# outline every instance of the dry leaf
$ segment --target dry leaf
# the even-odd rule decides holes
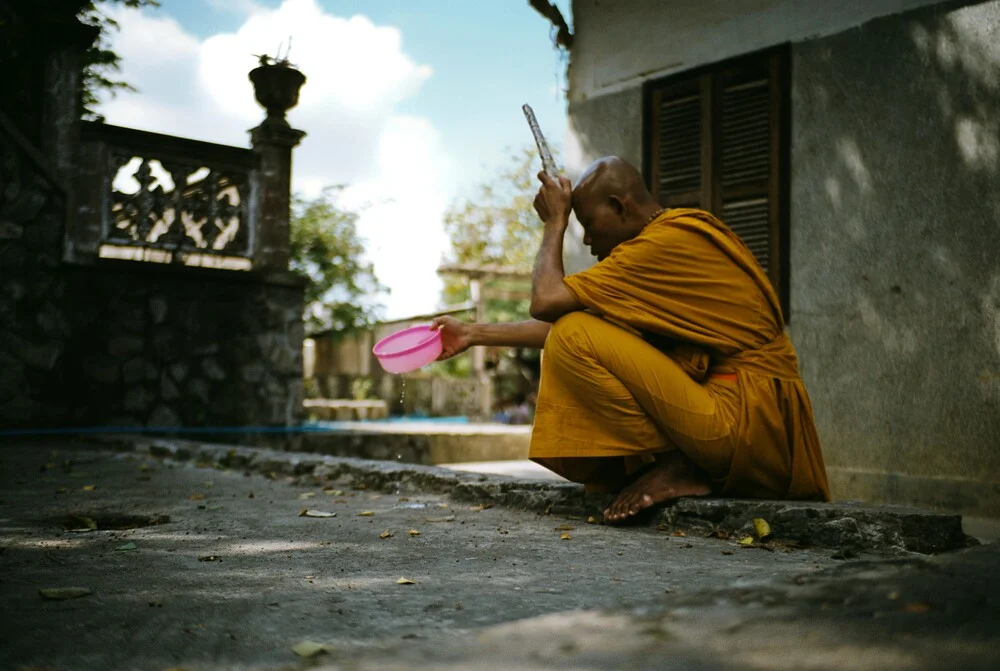
[[[411,529],[407,532],[409,536],[417,536],[422,535],[420,531],[415,529]]]
[[[447,503],[438,503],[435,505],[439,508],[449,508],[449,504]]]
[[[930,611],[930,607],[927,603],[911,602],[904,605],[900,610],[905,613],[918,614],[926,613]]]
[[[416,584],[415,581],[410,580],[404,577],[400,577],[396,582],[396,584],[405,585]]]
[[[204,556],[198,558],[198,562],[213,562],[220,561],[219,557],[215,555],[210,555]]]
[[[588,516],[587,521],[586,519],[587,524],[599,524],[600,521],[598,517],[591,515],[592,516]]]
[[[343,496],[344,494],[343,490],[335,489],[323,489],[324,493],[329,496]]]
[[[739,540],[739,545],[746,547],[753,545],[755,539],[751,536],[747,536]]]
[[[302,516],[318,518],[329,518],[336,517],[337,513],[335,512],[329,512],[311,509],[302,509],[299,514],[299,516]]]
[[[358,513],[358,516],[370,517],[375,515],[375,511],[363,511]]]
[[[298,499],[303,500],[309,499],[315,496],[315,492],[305,492],[298,495]]]
[[[379,539],[385,539],[390,538],[394,535],[393,534],[391,530],[386,530],[379,534]]]
[[[567,533],[563,533],[559,536],[561,540],[571,540],[571,535]]]
[[[86,485],[82,487],[83,492],[84,491],[93,491],[96,489],[96,485]]]
[[[451,522],[455,520],[455,515],[452,515],[444,517],[426,517],[425,521],[429,523],[446,522]]]
[[[401,502],[408,502],[410,499],[407,497],[399,497],[398,501]]]
[[[99,529],[97,523],[91,518],[83,516],[72,515],[71,519],[78,521],[85,528],[78,528],[70,529],[73,531],[91,531]]]
[[[724,555],[733,555],[733,552],[729,550],[723,550],[722,553]]]
[[[680,547],[685,549],[689,549],[694,547],[693,544],[689,543],[684,543],[679,546]]]
[[[752,521],[757,538],[763,540],[770,536],[772,533],[769,523],[762,518],[754,518]]]
[[[55,490],[55,493],[60,494],[67,493],[68,489],[64,487],[60,487]]]
[[[43,598],[53,600],[64,600],[82,597],[93,593],[90,589],[82,587],[62,587],[60,588],[50,588],[40,589],[39,593]]]
[[[133,542],[129,542],[115,548],[116,551],[120,551],[124,552],[137,550],[137,545]]]
[[[292,647],[294,653],[301,657],[311,658],[321,654],[329,652],[329,648],[327,645],[308,640],[304,640]]]
[[[190,496],[189,495],[189,500],[196,501],[205,500],[206,498],[205,494],[197,493]]]
[[[680,530],[674,530],[676,531],[672,532],[672,536],[677,537],[686,537],[687,535],[684,531]]]
[[[492,503],[487,503],[485,504],[481,504],[474,506],[470,507],[470,511],[481,511],[492,508],[496,505]]]

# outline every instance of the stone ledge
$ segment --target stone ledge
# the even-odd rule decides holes
[[[459,501],[507,506],[518,509],[572,515],[597,514],[609,498],[585,496],[582,486],[573,483],[533,480],[453,471],[442,467],[214,444],[117,436],[90,438],[106,449],[143,452],[155,457],[242,470],[277,477],[295,478],[299,483],[319,485],[336,482],[387,492],[422,492],[446,494]],[[734,535],[751,532],[753,517],[767,520],[777,541],[791,541],[807,546],[848,550],[866,554],[937,553],[964,548],[977,542],[963,533],[961,516],[895,506],[873,506],[855,502],[828,503],[701,498],[687,498],[669,504],[642,518],[650,526]]]

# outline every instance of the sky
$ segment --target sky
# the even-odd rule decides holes
[[[566,130],[565,61],[552,45],[549,23],[524,0],[161,0],[161,7],[130,10],[115,5],[103,7],[122,27],[110,42],[123,61],[122,78],[140,90],[104,100],[97,110],[112,124],[237,146],[249,146],[247,130],[261,122],[265,112],[256,104],[247,74],[256,64],[255,54],[274,55],[291,41],[290,59],[307,77],[298,106],[287,114],[290,124],[308,134],[293,155],[293,190],[305,196],[316,196],[324,186],[347,185],[342,204],[361,210],[359,229],[379,279],[392,290],[379,298],[387,320],[425,313],[439,307],[441,282],[435,271],[448,247],[441,220],[450,204],[474,194],[474,188],[505,163],[510,151],[533,143],[520,107],[531,104],[548,139],[559,146]],[[565,17],[570,20],[569,0],[556,0]]]

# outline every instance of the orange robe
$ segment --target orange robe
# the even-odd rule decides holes
[[[530,456],[549,466],[582,457],[627,457],[649,462],[652,453],[679,448],[714,479],[716,492],[724,496],[793,499],[829,499],[829,490],[810,400],[799,374],[795,350],[786,334],[779,300],[767,276],[743,242],[719,220],[702,210],[672,209],[655,219],[635,238],[618,246],[611,255],[591,268],[565,278],[566,285],[591,314],[573,312],[554,324],[545,346]],[[588,477],[591,484],[601,482],[600,472]]]

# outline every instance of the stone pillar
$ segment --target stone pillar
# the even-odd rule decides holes
[[[253,227],[253,263],[255,268],[263,270],[288,270],[290,254],[289,227],[291,198],[291,165],[292,149],[298,145],[305,133],[290,127],[285,117],[286,112],[297,104],[299,89],[306,80],[303,74],[286,63],[273,63],[263,60],[261,66],[250,72],[249,76],[254,85],[256,99],[269,112],[263,123],[250,131],[252,148],[258,160],[252,179],[250,216]]]

